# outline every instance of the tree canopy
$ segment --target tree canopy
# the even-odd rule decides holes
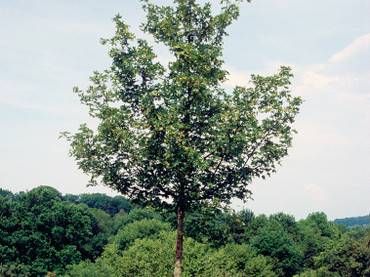
[[[291,74],[289,67],[282,67],[278,73],[270,77],[252,75],[251,88],[237,87],[230,94],[221,86],[228,73],[222,67],[223,63],[221,59],[223,38],[226,34],[225,29],[238,15],[238,6],[234,3],[225,5],[221,14],[212,17],[210,3],[202,7],[192,1],[176,1],[177,7],[161,7],[146,3],[144,7],[148,14],[148,22],[143,25],[143,30],[153,35],[156,40],[166,45],[175,58],[166,68],[158,61],[152,47],[143,39],[136,39],[119,15],[114,18],[117,30],[114,38],[101,41],[111,47],[109,54],[112,59],[112,67],[101,73],[95,72],[91,80],[93,84],[85,91],[75,88],[83,103],[90,107],[90,115],[101,122],[96,133],[85,124],[81,125],[79,132],[73,135],[65,134],[71,142],[71,155],[75,157],[80,168],[91,177],[91,185],[100,182],[117,190],[142,204],[147,203],[163,204],[169,202],[189,206],[200,201],[217,199],[228,201],[234,197],[245,198],[250,192],[246,187],[254,177],[264,177],[275,170],[275,166],[287,153],[287,148],[291,146],[293,131],[290,126],[299,110],[300,98],[291,96],[289,89]]]
[[[110,47],[109,55],[112,60],[112,67],[102,72],[95,72],[91,79],[92,85],[85,91],[75,88],[83,104],[89,107],[91,116],[100,121],[96,131],[83,124],[75,134],[63,133],[71,143],[70,154],[76,159],[79,167],[91,177],[90,184],[102,183],[117,190],[134,202],[157,207],[171,207],[178,212],[179,243],[182,239],[184,212],[204,201],[220,201],[228,204],[233,197],[244,199],[251,195],[248,186],[254,178],[268,176],[275,171],[275,167],[288,152],[294,131],[291,127],[302,101],[299,97],[292,97],[289,88],[292,75],[290,67],[283,67],[273,76],[266,77],[251,75],[251,87],[236,86],[232,92],[228,92],[223,85],[229,73],[223,68],[222,52],[224,38],[227,34],[226,29],[239,15],[238,1],[221,1],[221,12],[215,16],[209,2],[202,6],[194,0],[175,0],[173,6],[159,6],[144,0],[142,5],[147,14],[147,21],[141,26],[143,31],[153,37],[156,43],[162,43],[174,57],[166,66],[159,61],[153,47],[144,39],[136,38],[119,14],[115,17],[116,31],[112,39],[103,39],[102,43]]]

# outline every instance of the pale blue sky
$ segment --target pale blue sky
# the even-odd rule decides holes
[[[299,132],[296,136],[289,157],[285,158],[277,173],[265,181],[255,181],[250,187],[254,194],[254,201],[249,201],[244,207],[252,209],[256,214],[269,214],[281,211],[294,215],[297,219],[304,218],[311,212],[324,211],[330,219],[370,214],[370,18],[370,2],[366,0],[279,0],[257,0],[241,4],[241,16],[229,29],[230,36],[225,40],[224,58],[226,67],[231,74],[226,86],[247,85],[250,74],[272,74],[282,65],[292,66],[295,77],[292,88],[293,93],[302,96],[305,100],[295,125]],[[102,70],[109,66],[108,49],[99,44],[99,38],[109,38],[114,30],[111,18],[119,12],[134,31],[138,33],[140,22],[146,19],[140,2],[135,0],[80,1],[32,0],[0,1],[0,187],[13,191],[28,190],[39,185],[50,185],[64,193],[105,192],[113,194],[109,189],[101,187],[86,188],[87,178],[77,168],[73,159],[68,156],[68,143],[57,139],[60,131],[75,131],[82,122],[90,121],[86,110],[72,92],[74,85],[84,89],[88,84],[88,78],[94,70]],[[170,59],[163,47],[158,49],[158,55],[163,60]],[[235,202],[233,207],[242,208],[243,204]],[[169,3],[163,0],[155,3]]]

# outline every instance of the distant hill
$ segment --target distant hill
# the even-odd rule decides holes
[[[352,217],[341,219],[335,219],[334,222],[336,224],[341,224],[345,225],[349,227],[356,226],[370,226],[370,214],[366,216]]]

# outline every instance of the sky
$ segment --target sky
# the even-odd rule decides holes
[[[291,66],[295,77],[291,88],[293,95],[302,96],[304,103],[294,125],[298,132],[294,137],[293,146],[275,174],[265,180],[255,180],[250,186],[254,199],[246,202],[234,201],[232,207],[236,209],[251,209],[256,215],[282,212],[293,215],[297,220],[305,218],[312,212],[323,212],[331,219],[368,215],[370,211],[370,16],[370,2],[366,0],[315,0],[305,1],[283,0],[256,0],[251,3],[242,3],[239,19],[230,26],[224,46],[225,67],[230,73],[226,86],[247,85],[251,74],[271,75],[282,65]],[[115,192],[103,186],[86,187],[88,179],[78,168],[73,158],[68,156],[69,146],[67,142],[58,138],[61,131],[76,131],[81,123],[90,122],[87,110],[72,91],[74,85],[84,90],[89,84],[89,78],[95,70],[104,70],[110,66],[107,47],[99,44],[100,38],[110,38],[114,32],[113,18],[118,12],[137,35],[142,36],[139,26],[146,19],[139,0],[78,0],[14,0],[10,1],[0,0],[0,187],[14,192],[27,191],[40,185],[52,186],[64,194],[69,193],[73,194],[102,192],[114,196]],[[158,57],[164,61],[171,58],[164,47],[156,47]],[[152,1],[165,5],[169,0]]]

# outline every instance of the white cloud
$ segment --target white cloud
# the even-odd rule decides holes
[[[370,34],[367,34],[356,39],[346,47],[337,53],[334,54],[330,59],[325,62],[304,67],[298,68],[299,81],[297,87],[300,92],[306,95],[316,93],[324,94],[331,93],[338,95],[359,94],[370,94],[370,84],[369,80],[370,72]]]
[[[347,61],[358,55],[367,53],[367,55],[369,55],[370,45],[370,33],[369,33],[358,38],[349,45],[339,52],[335,54],[331,57],[329,61],[332,62],[342,62]]]
[[[308,69],[304,74],[302,77],[302,80],[304,84],[310,86],[314,88],[325,88],[329,85],[340,82],[340,80],[339,76],[327,76],[323,74],[318,73],[315,69]]]
[[[312,204],[319,205],[325,205],[328,203],[328,199],[325,188],[322,187],[316,184],[306,184],[308,185],[304,185],[303,189],[298,192],[302,195],[303,195],[306,200]]]
[[[251,75],[254,74],[264,76],[270,76],[276,74],[279,70],[281,66],[286,65],[288,65],[284,62],[280,61],[272,61],[265,64],[264,64],[263,68],[257,72],[243,71],[238,70],[235,68],[229,66],[225,66],[225,68],[229,73],[230,74],[226,77],[229,79],[225,82],[225,85],[232,87],[239,86],[248,86],[251,78]],[[296,66],[290,66],[294,68]]]
[[[11,108],[18,113],[23,109],[35,112],[40,112],[51,115],[65,116],[68,115],[80,116],[84,113],[87,113],[86,108],[80,105],[77,96],[76,97],[73,102],[69,101],[66,101],[62,98],[57,98],[59,91],[55,89],[56,93],[48,95],[44,87],[41,86],[36,83],[30,83],[25,81],[18,83],[10,80],[0,79],[0,103]]]
[[[228,67],[226,67],[226,69],[229,73],[228,77],[227,75],[228,80],[225,83],[225,85],[232,87],[239,86],[247,86],[250,80],[250,77],[251,73],[242,71],[239,71],[234,68]]]

